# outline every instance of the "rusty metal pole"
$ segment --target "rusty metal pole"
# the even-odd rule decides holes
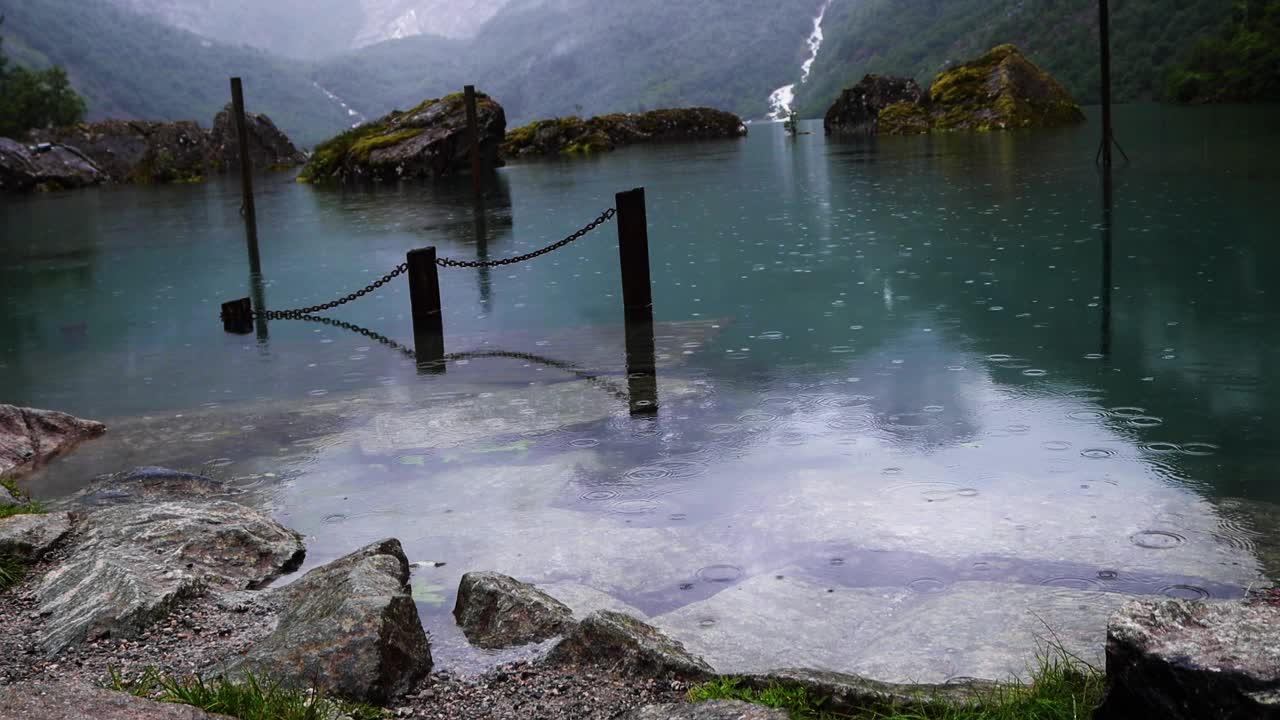
[[[407,255],[408,272],[416,357],[419,366],[427,372],[444,372],[444,343],[440,291],[435,247],[411,250]]]
[[[1101,50],[1102,138],[1102,164],[1104,168],[1110,169],[1113,163],[1112,148],[1114,137],[1112,132],[1111,83],[1111,70],[1109,16],[1109,0],[1099,0],[1099,29]]]
[[[464,94],[468,135],[468,140],[470,147],[473,192],[478,196],[481,191],[481,184],[482,162],[480,152],[477,103],[475,87],[467,84],[464,89]]]
[[[658,409],[656,373],[656,351],[652,310],[652,297],[647,230],[647,220],[644,189],[638,188],[615,195],[624,309],[626,358],[630,399],[630,411],[633,416],[655,414]]]
[[[256,236],[256,211],[252,183],[252,166],[249,153],[248,131],[245,113],[245,107],[241,77],[232,77],[230,81],[231,87],[234,119],[236,127],[241,176],[242,196],[242,211],[247,226],[253,228],[253,232]]]

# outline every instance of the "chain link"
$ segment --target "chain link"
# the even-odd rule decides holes
[[[402,263],[378,280],[365,287],[342,298],[323,304],[301,308],[285,310],[254,311],[254,318],[273,319],[307,319],[303,317],[313,313],[331,309],[353,301],[381,287],[391,280],[407,271],[408,263]]]
[[[559,249],[579,239],[614,217],[616,213],[615,208],[609,208],[593,221],[579,230],[559,241],[536,251],[515,257],[486,261],[470,261],[456,260],[449,258],[436,258],[437,265],[446,268],[452,267],[471,268],[491,268],[515,264],[539,257]]]

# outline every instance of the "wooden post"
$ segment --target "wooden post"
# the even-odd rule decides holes
[[[409,282],[416,355],[420,367],[430,372],[444,372],[444,346],[440,291],[436,259],[436,248],[429,247],[410,251],[407,256]]]
[[[478,119],[477,103],[475,87],[467,84],[464,89],[464,95],[471,159],[473,192],[479,196],[481,189],[481,181],[482,165],[480,153]]]
[[[1111,168],[1113,163],[1112,150],[1114,139],[1112,132],[1111,95],[1111,70],[1109,20],[1109,0],[1099,0],[1099,27],[1101,51],[1102,137],[1102,163],[1104,168]]]
[[[224,303],[221,307],[221,318],[226,332],[236,334],[247,334],[253,331],[253,313],[250,298],[242,298]]]
[[[256,234],[256,212],[252,184],[252,168],[249,151],[248,130],[245,115],[245,108],[241,78],[233,77],[230,81],[231,87],[234,119],[236,128],[241,174],[242,196],[242,209],[245,219],[246,225],[253,227]]]
[[[656,413],[658,409],[656,374],[656,352],[653,322],[645,197],[643,187],[616,194],[616,203],[625,324],[627,368],[631,415],[646,415]]]
[[[1113,188],[1111,167],[1103,167],[1103,205],[1102,238],[1103,244],[1101,309],[1102,313],[1101,330],[1101,345],[1100,352],[1106,359],[1110,359],[1112,348],[1112,310],[1113,280],[1112,276],[1113,254]]]

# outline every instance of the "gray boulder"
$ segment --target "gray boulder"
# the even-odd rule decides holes
[[[407,112],[396,111],[378,120],[348,131],[316,147],[299,180],[312,183],[366,181],[393,182],[398,180],[431,179],[471,174],[470,147],[463,94],[457,93],[443,98],[426,100]],[[486,95],[477,93],[477,119],[482,171],[489,172],[500,165],[499,148],[504,139],[506,124],[505,112],[501,105]]]
[[[409,564],[398,540],[388,538],[312,571],[281,591],[283,608],[275,631],[227,668],[230,673],[249,671],[277,679],[288,686],[302,688],[318,686],[353,700],[382,704],[405,692],[430,672],[432,665],[430,646],[408,588]]]
[[[1215,718],[1223,720],[1280,720],[1280,597],[1264,596],[1247,603],[1208,604],[1181,600],[1136,600],[1125,605],[1113,618],[1108,629],[1106,670],[1107,694],[1095,716],[1096,720],[1117,720],[1153,716],[1168,720]]]
[[[32,563],[41,559],[46,553],[69,535],[73,525],[73,516],[69,513],[49,513],[47,514],[24,514],[0,519],[0,555],[14,556],[27,563]]]
[[[789,714],[785,711],[737,701],[720,700],[694,704],[684,704],[680,703],[652,705],[634,709],[619,716],[616,720],[788,720]]]
[[[595,666],[628,675],[656,678],[674,677],[693,680],[709,678],[714,674],[714,670],[700,658],[689,653],[681,643],[670,638],[657,629],[628,615],[608,610],[595,612],[579,623],[546,657],[546,662],[552,665],[569,666]]]
[[[72,189],[99,184],[107,179],[105,175],[92,160],[74,148],[58,144],[46,145],[34,150],[22,144],[6,138],[0,138],[0,192],[24,192],[36,189],[47,190]]]
[[[23,684],[0,688],[0,718],[16,720],[234,720],[228,716],[208,713],[190,706],[158,702],[86,684],[64,682],[53,684]]]
[[[134,503],[155,503],[171,501],[224,500],[234,498],[238,493],[224,483],[199,475],[157,467],[141,467],[132,470],[96,477],[84,488],[70,496],[49,503],[53,507],[78,510],[88,510]]]
[[[873,134],[877,131],[878,119],[882,110],[892,105],[903,102],[917,105],[927,100],[927,95],[914,79],[868,74],[854,87],[845,89],[837,100],[828,110],[824,118],[824,129],[827,134]]]
[[[35,590],[40,613],[48,618],[38,642],[50,656],[82,640],[104,637],[134,637],[154,621],[165,616],[176,603],[209,589],[241,590],[258,588],[301,564],[304,549],[301,536],[255,510],[235,503],[217,501],[201,503],[173,502],[127,505],[102,509],[86,516],[68,559],[47,573]]]
[[[561,602],[532,586],[505,575],[491,572],[471,572],[462,577],[453,614],[470,643],[481,648],[492,649],[512,647],[543,641],[563,633],[572,625],[572,610]]]
[[[910,707],[925,701],[934,704],[961,707],[1000,693],[1001,685],[990,681],[972,680],[961,683],[937,684],[898,684],[881,682],[850,674],[808,669],[780,669],[765,673],[743,676],[741,680],[744,686],[756,690],[763,690],[771,686],[798,687],[804,689],[810,696],[824,699],[823,709],[831,712],[852,714],[861,712],[868,707]]]
[[[305,157],[266,114],[245,112],[250,160],[254,170],[279,170],[301,165],[306,161]],[[215,163],[226,171],[238,170],[240,165],[238,136],[232,114],[232,107],[229,103],[215,116],[210,134],[210,144]]]
[[[108,120],[99,122],[52,129],[34,130],[28,135],[31,142],[60,144],[75,148],[85,155],[113,181],[143,184],[199,181],[213,165],[208,134],[192,121],[162,122]]]
[[[60,453],[68,450],[85,439],[101,435],[106,429],[102,423],[80,419],[64,413],[5,405],[0,405],[0,477],[20,474],[48,461]]]
[[[30,153],[25,145],[8,138],[0,138],[0,192],[13,193],[27,192],[35,188],[37,181],[37,171],[32,160]]]

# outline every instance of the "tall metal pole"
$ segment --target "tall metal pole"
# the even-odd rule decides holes
[[[1111,70],[1109,16],[1109,0],[1099,0],[1099,27],[1101,51],[1101,71],[1102,133],[1102,163],[1104,168],[1112,168],[1112,147],[1113,143],[1111,103]]]

